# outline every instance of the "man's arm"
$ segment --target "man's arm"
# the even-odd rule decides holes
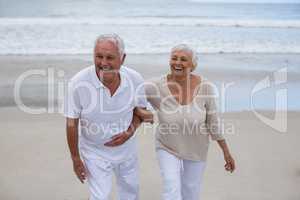
[[[73,167],[74,171],[78,178],[83,184],[87,175],[85,167],[80,157],[78,146],[78,125],[79,119],[67,118],[66,119],[66,124],[67,140],[73,163]]]
[[[137,128],[141,125],[142,121],[138,116],[134,114],[133,117],[132,121],[129,127],[126,131],[114,136],[111,138],[112,140],[104,144],[105,146],[109,146],[112,147],[120,145],[126,142],[129,138],[133,136]]]

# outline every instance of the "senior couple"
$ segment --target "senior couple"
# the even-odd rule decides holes
[[[194,74],[193,71],[197,65],[197,55],[188,45],[177,45],[171,50],[169,73],[146,83],[138,72],[122,65],[126,56],[122,39],[117,34],[99,35],[96,40],[94,48],[94,65],[80,71],[69,81],[65,104],[67,139],[73,163],[73,169],[79,180],[83,183],[87,181],[90,194],[89,200],[108,200],[111,192],[113,173],[116,177],[118,200],[139,200],[139,188],[138,163],[135,131],[142,122],[152,122],[154,116],[147,109],[148,102],[152,105],[158,116],[158,126],[156,132],[156,151],[163,183],[163,192],[161,196],[163,200],[195,200],[199,199],[202,180],[210,138],[217,141],[223,152],[226,171],[234,172],[235,167],[234,160],[231,155],[222,134],[216,109],[216,97],[214,87],[201,76]]]

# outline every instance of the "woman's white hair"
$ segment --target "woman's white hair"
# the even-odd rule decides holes
[[[192,56],[193,70],[197,67],[198,59],[197,52],[191,47],[186,44],[180,44],[175,46],[171,49],[171,53],[175,52],[176,51],[185,51],[191,53]]]
[[[120,56],[123,56],[125,52],[125,46],[123,41],[120,36],[114,33],[112,34],[105,34],[99,35],[95,41],[95,46],[94,44],[95,48],[97,44],[102,41],[110,41],[114,43],[118,49]]]

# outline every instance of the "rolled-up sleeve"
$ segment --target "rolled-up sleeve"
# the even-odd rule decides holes
[[[71,80],[68,84],[67,91],[65,94],[64,105],[64,116],[70,118],[79,118],[81,113],[81,108],[79,95],[73,82]]]
[[[152,109],[153,108],[154,110],[158,110],[160,105],[161,98],[160,95],[159,86],[157,84],[158,80],[154,79],[153,79],[145,82],[145,90],[148,102],[150,103]]]
[[[206,86],[207,93],[206,94],[206,101],[205,105],[206,109],[206,124],[210,135],[212,140],[222,140],[224,139],[223,132],[219,116],[219,113],[217,104],[217,100],[218,96],[216,91],[212,84],[210,83],[209,82]]]
[[[138,76],[136,81],[137,83],[135,84],[137,84],[135,96],[135,107],[141,107],[146,108],[148,103],[147,102],[145,91],[145,84],[144,79],[140,76]]]

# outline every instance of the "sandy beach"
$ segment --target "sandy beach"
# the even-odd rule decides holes
[[[228,98],[229,102],[222,115],[224,122],[233,125],[234,132],[226,137],[237,164],[237,170],[231,175],[224,170],[224,162],[221,152],[216,143],[211,143],[208,158],[204,181],[202,197],[206,200],[296,200],[300,199],[299,185],[300,181],[299,121],[300,117],[299,95],[297,92],[300,80],[300,75],[292,70],[300,66],[300,56],[296,54],[205,54],[200,57],[199,66],[196,71],[214,82],[223,83],[235,83]],[[59,109],[55,107],[54,112],[36,115],[25,113],[16,106],[14,100],[14,93],[15,83],[24,72],[31,70],[40,70],[48,74],[50,68],[55,76],[54,96],[56,100],[58,90],[57,85],[62,83],[81,69],[92,63],[92,55],[63,55],[51,56],[42,55],[38,56],[0,56],[1,71],[0,76],[0,156],[2,160],[0,166],[0,200],[40,200],[85,200],[89,197],[87,187],[79,182],[74,175],[65,136],[65,121],[63,116],[58,113]],[[256,117],[247,105],[249,93],[255,83],[267,76],[272,76],[273,72],[286,66],[288,64],[288,95],[287,131],[282,133],[267,125]],[[155,154],[153,129],[149,125],[140,127],[137,133],[139,144],[141,200],[160,199],[161,181]],[[125,64],[140,72],[145,79],[162,75],[168,71],[168,55],[134,55],[129,55]],[[43,76],[33,76],[24,80],[20,94],[25,105],[33,108],[47,105],[48,90],[47,75]],[[274,110],[267,108],[263,109],[257,108],[262,115],[270,117],[274,116]],[[265,106],[264,102],[260,103],[261,107]],[[269,70],[264,69],[267,64]]]

